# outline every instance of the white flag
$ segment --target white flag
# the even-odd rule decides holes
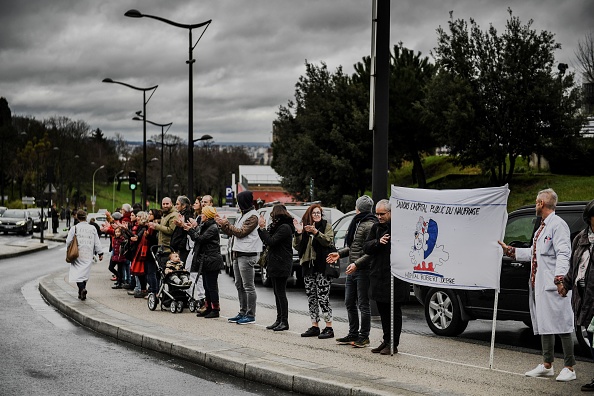
[[[469,289],[499,289],[502,253],[497,241],[502,239],[507,221],[507,199],[510,191],[507,185],[501,187],[457,190],[438,190],[416,189],[392,186],[391,205],[391,259],[392,275],[411,283],[444,288]]]

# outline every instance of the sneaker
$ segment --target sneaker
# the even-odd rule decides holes
[[[582,386],[581,389],[582,392],[594,392],[594,378],[590,383]]]
[[[318,336],[319,339],[325,339],[334,338],[334,334],[333,329],[332,327],[325,327],[322,331]]]
[[[359,337],[352,345],[357,348],[364,348],[368,347],[370,343],[369,338],[365,337]]]
[[[336,340],[337,343],[341,345],[352,345],[354,342],[358,340],[358,338],[357,336],[347,335],[346,337],[338,338]]]
[[[380,353],[388,344],[382,341],[382,342],[378,347],[371,349],[371,352],[374,353]]]
[[[320,334],[320,332],[319,327],[315,326],[312,326],[305,332],[301,334],[301,337],[312,337],[319,336]]]
[[[235,323],[236,323],[245,316],[239,312],[235,317],[229,318],[228,317],[228,322]]]
[[[115,275],[111,277],[111,281],[117,281],[117,277]]]
[[[256,323],[255,318],[254,316],[249,316],[248,315],[244,316],[236,322],[236,323],[240,325],[250,324],[254,324]]]
[[[379,353],[382,355],[391,355],[390,346],[390,344],[386,344],[386,345]],[[393,352],[396,354],[398,353],[398,349],[399,348],[395,347]]]
[[[563,382],[568,382],[576,379],[576,375],[575,370],[572,370],[568,369],[570,368],[564,367],[556,378],[556,381]]]
[[[112,286],[112,289],[122,289],[122,285],[118,284],[116,284]]]
[[[525,373],[525,376],[532,377],[554,376],[554,370],[552,365],[549,369],[545,368],[544,364],[539,364],[536,368],[532,370]]]

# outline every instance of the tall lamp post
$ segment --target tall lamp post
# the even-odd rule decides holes
[[[161,135],[161,156],[160,179],[160,185],[163,186],[163,182],[164,156],[164,134],[168,131],[172,124],[172,122],[166,124],[162,124],[156,123],[146,119],[143,114],[137,114],[139,115],[132,120],[141,121],[145,121],[151,124],[156,126],[160,126],[162,130]],[[167,128],[165,131],[165,126]]]
[[[114,177],[113,184],[113,195],[112,210],[112,214],[114,210],[115,212],[115,183],[117,178],[123,173],[124,173],[124,170],[120,170]]]
[[[145,116],[143,122],[143,165],[142,188],[142,199],[143,201],[142,206],[145,210],[147,209],[146,202],[146,191],[147,187],[146,180],[147,147],[146,146],[146,106],[148,102],[158,87],[158,84],[152,87],[144,88],[137,87],[129,84],[113,80],[110,78],[106,78],[101,81],[107,83],[114,83],[122,85],[137,90],[143,91],[143,110],[142,112]],[[152,92],[148,99],[146,99],[146,92],[152,90]]]
[[[193,143],[195,143],[199,141],[204,141],[211,140],[213,137],[210,135],[206,134],[200,137],[201,138],[195,139],[193,141]]]
[[[193,50],[196,46],[212,21],[212,19],[198,24],[182,24],[157,16],[143,14],[139,11],[135,9],[131,9],[124,14],[125,16],[133,18],[141,18],[145,17],[155,19],[179,28],[188,29],[189,33],[189,60],[185,62],[189,65],[189,95],[188,128],[188,189],[187,193],[189,197],[194,195],[193,187],[193,111],[193,63],[196,61],[193,58]],[[193,44],[192,33],[193,29],[202,28],[200,27],[205,27],[195,44]]]
[[[93,214],[95,212],[94,207],[95,209],[95,203],[96,199],[94,187],[95,183],[95,175],[97,172],[105,167],[105,165],[102,165],[94,171],[92,179],[92,210]]]

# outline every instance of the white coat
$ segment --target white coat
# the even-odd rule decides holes
[[[70,264],[69,279],[70,282],[82,282],[88,280],[91,269],[94,254],[98,254],[103,253],[102,247],[96,228],[92,225],[84,221],[70,228],[66,241],[67,248],[70,245],[74,237],[75,231],[77,237],[79,253],[79,257]]]
[[[574,329],[573,313],[571,303],[571,291],[564,297],[558,294],[554,280],[555,276],[563,276],[567,274],[570,264],[571,251],[570,230],[565,221],[553,212],[545,220],[545,225],[541,232],[537,241],[529,248],[516,248],[516,260],[532,262],[533,250],[536,245],[537,267],[534,290],[530,284],[530,278],[528,279],[529,285],[529,303],[534,335],[561,334],[572,333]]]

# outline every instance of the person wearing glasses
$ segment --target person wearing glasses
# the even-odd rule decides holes
[[[391,223],[391,203],[386,199],[382,199],[376,205],[376,215],[379,222],[372,227],[367,240],[364,245],[364,252],[372,257],[369,263],[369,277],[370,281],[369,294],[370,299],[376,302],[382,325],[383,339],[378,347],[371,349],[371,353],[378,353],[382,355],[391,355],[391,349],[391,268],[390,257],[391,247],[390,243]],[[410,285],[394,276],[394,327],[393,331],[394,345],[393,351],[397,354],[402,327],[402,313],[401,304],[406,301],[410,292]],[[355,267],[356,270],[366,266],[362,265],[361,267]]]
[[[351,345],[358,348],[364,348],[368,346],[371,323],[371,313],[369,299],[369,271],[366,262],[370,260],[370,256],[364,253],[363,248],[372,227],[378,220],[372,212],[374,203],[371,197],[364,195],[356,200],[356,213],[348,229],[345,242],[347,246],[327,256],[327,262],[336,262],[339,258],[348,256],[349,264],[346,270],[345,297],[345,305],[347,309],[349,325],[349,332],[347,336],[336,339],[337,343],[343,345]],[[359,311],[361,316],[359,321]]]
[[[321,339],[333,338],[334,334],[332,326],[332,311],[329,297],[331,284],[331,280],[325,273],[329,245],[333,242],[334,234],[331,225],[323,217],[322,207],[318,204],[313,204],[305,211],[300,224],[295,218],[294,223],[296,232],[293,241],[293,246],[298,252],[303,273],[305,287],[312,326],[300,336],[304,337],[317,337]],[[320,309],[326,325],[321,333],[318,323],[320,319]]]

